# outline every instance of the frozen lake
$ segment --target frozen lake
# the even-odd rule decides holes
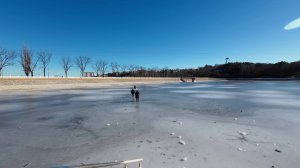
[[[271,81],[217,81],[193,83],[182,83],[165,85],[137,86],[140,91],[140,103],[133,102],[130,93],[130,86],[126,86],[110,88],[23,92],[0,93],[0,167],[48,167],[60,165],[68,165],[140,158],[144,159],[143,167],[170,167],[174,168],[185,167],[223,167],[277,167],[292,168],[300,166],[300,81]],[[179,134],[185,141],[187,145],[179,145],[177,138]],[[184,157],[188,157],[188,161],[180,161]],[[172,131],[176,136],[169,136]]]

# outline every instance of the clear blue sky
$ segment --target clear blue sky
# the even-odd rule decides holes
[[[74,57],[82,55],[89,55],[93,60],[100,59],[108,61],[115,61],[121,64],[135,64],[147,67],[156,67],[183,68],[202,66],[206,64],[217,64],[224,63],[227,56],[233,61],[268,62],[286,61],[290,62],[300,60],[300,28],[288,31],[284,30],[284,26],[291,21],[300,17],[300,0],[294,0],[169,0],[33,0],[2,0],[0,14],[0,46],[9,49],[20,51],[25,44],[35,52],[45,49],[53,53],[53,59],[50,65],[50,75],[63,75],[62,70],[59,64],[61,57],[66,56]],[[16,63],[15,67],[6,68],[4,73],[17,75],[22,74],[20,65]],[[79,75],[78,69],[72,67],[71,75]],[[38,69],[36,74],[42,74],[42,70]]]

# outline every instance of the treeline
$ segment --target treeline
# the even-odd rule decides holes
[[[210,66],[212,65],[205,65],[207,66],[191,69],[168,69],[166,68],[158,70],[146,70],[142,69],[135,72],[137,76],[142,76],[147,77],[151,76],[160,77],[203,77],[226,78],[285,78],[289,77],[300,78],[300,61],[290,63],[282,61],[274,64],[268,63],[257,63],[241,62],[229,63],[218,65]],[[126,74],[123,76],[130,75],[132,74]]]
[[[241,62],[243,63],[238,62],[225,64],[221,65],[211,66],[206,66],[202,68],[199,68],[199,72],[197,75],[202,76],[212,77],[223,78],[286,78],[290,77],[299,78],[300,76],[300,61],[288,63],[289,62],[287,62],[282,61],[274,64],[268,63],[257,63]]]
[[[207,65],[203,67],[186,69],[170,69],[166,68],[160,69],[148,69],[142,68],[135,71],[131,73],[123,73],[119,76],[127,76],[150,77],[204,77],[227,78],[285,78],[289,77],[300,78],[300,61],[290,63],[282,61],[274,64],[268,63],[256,63],[242,62],[228,63],[220,65],[216,65],[212,66],[211,65]]]
[[[282,61],[274,64],[241,62],[227,63],[228,57],[225,64],[210,66],[212,65],[205,65],[204,67],[183,69],[155,68],[147,68],[142,66],[134,65],[119,64],[116,62],[109,62],[99,59],[93,60],[88,56],[79,56],[72,59],[71,57],[64,57],[60,59],[60,65],[65,77],[68,77],[69,70],[75,67],[83,77],[87,67],[89,66],[93,69],[94,77],[102,77],[106,76],[113,77],[204,77],[227,78],[280,78],[293,77],[300,78],[300,61],[290,63]],[[44,78],[46,76],[46,70],[52,59],[52,53],[44,50],[34,53],[27,47],[23,47],[19,53],[0,48],[0,74],[3,75],[3,70],[5,67],[14,65],[18,62],[26,76],[34,76],[35,69],[39,66],[43,71]]]

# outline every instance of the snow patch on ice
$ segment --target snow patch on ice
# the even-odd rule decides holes
[[[277,106],[284,106],[289,107],[300,108],[300,100],[298,99],[292,99],[290,98],[286,99],[282,99],[269,97],[269,98],[265,99],[267,98],[256,98],[248,99],[252,102],[258,103],[261,104]]]
[[[283,91],[269,90],[254,90],[252,91],[248,91],[247,93],[252,96],[254,97],[269,98],[280,98],[285,99],[287,98],[292,99],[296,99],[300,97],[293,95],[292,95],[288,92]]]
[[[230,99],[234,98],[234,96],[226,95],[219,95],[205,94],[198,94],[196,95],[191,95],[191,97],[199,98],[214,99]]]
[[[114,98],[110,95],[87,95],[83,96],[78,96],[70,98],[69,100],[74,101],[89,101],[104,100],[110,99]]]
[[[159,88],[166,89],[185,89],[200,88],[206,88],[211,87],[214,85],[204,84],[200,84],[198,85],[181,86],[163,86]]]

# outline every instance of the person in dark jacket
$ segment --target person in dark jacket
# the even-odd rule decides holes
[[[136,90],[135,93],[136,102],[139,102],[139,94],[140,94],[138,90]]]

